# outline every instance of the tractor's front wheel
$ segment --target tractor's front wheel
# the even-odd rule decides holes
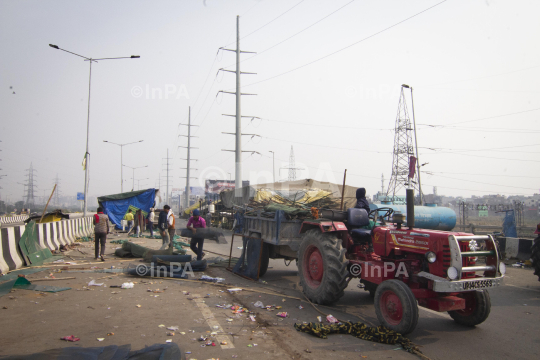
[[[348,261],[345,256],[346,250],[342,246],[341,241],[333,234],[325,234],[316,229],[308,230],[304,235],[298,254],[298,263],[300,283],[307,298],[314,303],[321,304],[331,304],[339,300],[344,294],[344,290],[347,285],[348,270],[347,269]]]
[[[449,315],[454,319],[454,321],[462,325],[469,326],[475,326],[485,321],[489,317],[491,305],[489,293],[485,290],[477,290],[475,291],[462,293],[459,296],[464,298],[466,302],[466,307],[462,310],[448,311]]]
[[[417,325],[419,313],[416,298],[408,286],[400,280],[386,280],[376,287],[374,304],[377,317],[380,323],[384,326],[401,334],[407,334],[413,331]]]
[[[538,280],[540,281],[540,236],[534,240],[534,243],[531,250],[532,250],[532,257],[531,255],[532,264],[534,271],[534,275],[538,276]]]

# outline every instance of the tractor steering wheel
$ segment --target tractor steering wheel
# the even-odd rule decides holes
[[[388,221],[393,214],[394,212],[395,211],[391,208],[379,208],[377,209],[371,210],[368,215],[369,219],[374,221],[375,225],[376,223],[377,218],[378,218],[382,220],[382,224],[385,224],[384,219],[386,218]],[[384,214],[379,216],[378,214],[381,212],[384,212]]]

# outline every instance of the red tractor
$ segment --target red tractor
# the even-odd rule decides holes
[[[447,312],[458,323],[469,326],[480,324],[489,316],[491,304],[487,289],[502,285],[506,266],[500,259],[497,245],[492,236],[477,236],[467,233],[420,229],[414,228],[414,206],[407,206],[408,227],[402,226],[405,220],[403,214],[393,214],[392,208],[379,208],[368,213],[363,209],[348,209],[344,221],[320,219],[303,221],[301,229],[302,239],[298,252],[299,274],[304,293],[312,302],[320,304],[332,304],[342,297],[351,278],[359,278],[364,287],[374,298],[376,314],[381,324],[402,334],[412,333],[417,324],[420,306],[439,312]],[[480,251],[478,242],[485,242],[485,250]],[[371,220],[374,225],[371,229],[367,228]]]

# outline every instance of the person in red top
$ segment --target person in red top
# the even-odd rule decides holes
[[[109,231],[109,220],[108,215],[104,214],[102,207],[97,207],[97,214],[94,214],[93,225],[94,223],[95,243],[95,260],[97,260],[99,255],[101,255],[101,260],[105,261],[104,257],[105,253],[106,238]],[[101,246],[101,252],[100,249],[100,244]]]
[[[191,229],[194,235],[191,240],[190,245],[191,250],[197,255],[197,260],[201,260],[204,256],[203,250],[204,238],[196,236],[197,228],[206,228],[206,221],[201,217],[198,209],[193,210],[193,216],[189,218],[187,225],[187,229]]]

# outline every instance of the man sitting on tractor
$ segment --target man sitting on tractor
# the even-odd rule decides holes
[[[369,203],[365,196],[366,192],[365,188],[358,188],[356,192],[357,203],[355,207],[361,209],[365,209],[368,214],[370,213]]]

